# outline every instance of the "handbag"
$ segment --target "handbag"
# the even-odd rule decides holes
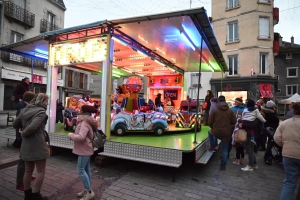
[[[235,130],[234,133],[234,141],[240,143],[247,142],[247,132],[243,129],[237,129],[239,130]]]
[[[204,102],[202,106],[202,109],[205,110],[207,109],[207,102]]]

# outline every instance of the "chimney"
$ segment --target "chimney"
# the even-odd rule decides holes
[[[291,47],[295,46],[294,45],[294,37],[292,35],[291,40]]]

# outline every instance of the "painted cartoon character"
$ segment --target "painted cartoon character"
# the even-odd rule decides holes
[[[146,115],[144,126],[144,129],[147,130],[151,130],[153,125],[152,121],[153,115],[154,114],[148,114],[150,115]]]

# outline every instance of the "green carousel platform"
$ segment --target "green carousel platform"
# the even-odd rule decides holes
[[[125,159],[149,163],[173,167],[179,168],[182,164],[182,153],[194,153],[194,159],[195,163],[206,164],[212,155],[212,152],[208,151],[209,147],[208,133],[209,127],[207,126],[202,126],[201,131],[196,133],[196,137],[197,143],[194,143],[195,135],[194,131],[190,129],[181,128],[175,128],[175,126],[170,125],[170,130],[165,132],[163,136],[157,136],[152,132],[129,132],[123,136],[117,136],[111,133],[110,139],[106,141],[103,152],[99,153],[99,155],[105,156]],[[48,135],[50,135],[51,146],[55,146],[59,147],[73,149],[73,141],[70,141],[66,136],[71,131],[65,131],[63,128],[63,124],[56,124],[56,132]]]

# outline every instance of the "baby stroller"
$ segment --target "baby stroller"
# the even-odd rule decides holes
[[[274,138],[273,138],[275,133],[275,129],[271,127],[267,127],[265,131],[266,131],[267,136],[268,140],[267,147],[264,157],[265,162],[267,165],[271,165],[273,160],[273,159],[277,162],[282,162],[282,148],[275,143]],[[273,148],[276,153],[275,157],[272,153],[272,150]]]

